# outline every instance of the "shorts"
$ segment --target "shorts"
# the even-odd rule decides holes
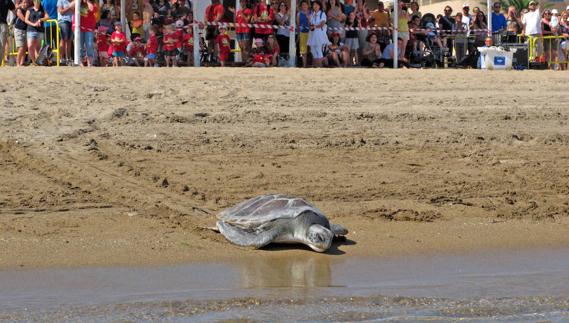
[[[357,38],[346,38],[345,40],[345,44],[350,50],[354,50],[354,51],[359,49],[359,39]]]
[[[398,35],[398,37],[405,41],[408,41],[409,39],[409,32],[399,32]]]
[[[27,31],[26,36],[28,40],[37,39],[35,40],[40,40],[44,38],[44,33],[35,31]]]
[[[146,55],[146,59],[151,60],[155,60],[157,56],[155,53],[151,53]]]
[[[108,56],[108,51],[106,50],[102,51],[104,50],[102,50],[98,52],[99,56],[100,57],[107,58]]]
[[[120,51],[113,51],[112,56],[115,57],[123,58],[127,56],[126,55],[124,52]]]
[[[309,33],[307,32],[302,32],[300,33],[299,42],[300,54],[303,55],[307,54],[308,50],[307,45]]]
[[[177,49],[172,49],[174,50],[164,50],[163,52],[165,57],[166,56],[176,56],[178,53]]]
[[[220,51],[219,56],[220,61],[225,62],[228,60],[230,52],[228,51]]]
[[[71,28],[71,22],[67,21],[58,21],[61,35],[61,40],[68,41],[66,40],[71,40],[72,36],[73,36],[73,32]]]
[[[247,41],[251,40],[251,36],[250,33],[237,33],[236,36],[236,40],[239,42],[243,41]]]
[[[21,48],[26,47],[26,30],[16,29],[14,29],[14,31],[15,43],[17,48]]]
[[[558,47],[558,39],[550,38],[544,38],[543,41],[544,52],[545,51],[547,54],[550,50],[557,51]]]
[[[206,40],[215,40],[218,34],[218,30],[217,26],[207,26],[206,29]]]

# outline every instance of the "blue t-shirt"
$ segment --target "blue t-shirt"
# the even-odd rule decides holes
[[[65,13],[66,14],[61,14],[58,12],[57,16],[57,20],[60,21],[66,21],[71,22],[73,13],[71,10],[70,10]],[[70,2],[69,0],[57,0],[57,8],[62,7],[64,8],[69,6]]]
[[[57,6],[57,0],[42,0],[42,6],[48,15],[50,19],[55,19],[58,17]],[[46,22],[44,24],[47,28],[50,24]]]
[[[495,32],[500,31],[498,30],[503,30],[507,28],[507,21],[504,15],[500,13],[501,14],[495,14],[493,11],[492,14],[492,31]]]
[[[303,12],[301,11],[299,14],[299,28],[300,32],[307,33],[310,31],[310,26],[309,21],[307,15]]]

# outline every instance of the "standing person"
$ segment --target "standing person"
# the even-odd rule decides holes
[[[359,28],[358,19],[356,19],[356,15],[355,11],[351,11],[347,19],[345,27],[346,27],[345,38],[345,46],[347,47],[349,54],[349,58],[345,65],[352,64],[359,64],[358,51],[360,47],[358,32],[357,28]]]
[[[475,36],[474,43],[475,48],[484,46],[487,35],[487,27],[486,18],[483,12],[479,10],[476,15],[473,19],[470,28],[472,32]]]
[[[221,65],[221,67],[225,67],[225,65],[229,57],[231,49],[229,36],[227,34],[227,30],[226,26],[222,25],[219,28],[219,34],[216,38],[216,42],[217,50],[219,56],[218,59]]]
[[[373,20],[373,26],[380,29],[376,33],[377,39],[380,46],[382,50],[389,44],[390,40],[390,33],[389,29],[391,26],[391,18],[389,12],[386,11],[384,7],[384,3],[379,0],[377,9],[371,13],[371,20]],[[361,40],[360,38],[360,43],[365,43]]]
[[[529,11],[522,16],[522,25],[523,23],[522,35],[530,37],[530,48],[534,49],[532,53],[530,53],[530,57],[534,58],[540,55],[541,52],[539,39],[542,35],[542,31],[541,14],[536,1],[530,0],[528,7]],[[534,42],[532,47],[532,42]]]
[[[407,45],[410,37],[409,34],[409,29],[408,25],[409,21],[409,14],[406,7],[405,3],[401,2],[398,4],[400,9],[398,12],[398,29],[399,33],[398,34],[400,39],[402,40],[401,47],[398,47],[398,59],[402,59],[405,57]]]
[[[494,2],[493,7],[493,11],[491,14],[492,28],[492,32],[494,33],[498,33],[506,30],[507,28],[507,20],[503,13],[501,11],[501,6],[500,2]]]
[[[149,0],[143,0],[142,7],[142,13],[143,25],[144,35],[143,39],[148,40],[150,28],[151,28],[152,18],[154,14],[154,10]]]
[[[467,34],[467,29],[468,29],[466,25],[463,21],[463,17],[461,12],[458,12],[455,17],[455,23],[454,27],[453,32],[455,36],[455,54],[457,63],[461,63],[466,55],[467,47],[468,43]]]
[[[241,53],[242,60],[245,62],[249,55],[251,48],[251,29],[249,25],[251,21],[251,16],[252,12],[251,9],[247,8],[247,0],[240,0],[240,9],[236,12],[235,17],[235,23],[237,24],[235,29],[236,35],[236,39],[238,42]]]
[[[289,50],[289,45],[290,33],[289,29],[290,23],[290,16],[288,11],[288,7],[285,2],[279,2],[279,10],[275,17],[276,24],[279,26],[276,33],[276,39],[278,43],[280,50],[280,54],[288,54]]]
[[[543,43],[545,58],[551,67],[553,67],[553,62],[556,62],[558,44],[557,39],[548,38],[543,40]],[[542,22],[542,33],[544,37],[553,36],[557,36],[558,27],[553,25],[551,21],[552,13],[550,10],[545,10],[543,14],[541,24]]]
[[[177,40],[175,32],[175,27],[173,24],[165,25],[165,31],[162,39],[163,43],[163,47],[162,47],[166,64],[166,67],[177,66],[176,58],[177,52],[176,48]]]
[[[451,15],[453,11],[451,7],[447,5],[444,9],[444,13],[443,17],[439,21],[439,26],[441,30],[441,37],[446,37],[446,47],[449,54],[451,54],[454,46],[453,43],[452,31],[454,30],[455,20]]]
[[[358,37],[359,49],[358,58],[364,57],[361,55],[361,51],[366,41],[369,32],[367,28],[373,25],[369,23],[370,17],[370,12],[364,0],[356,0],[356,9],[355,7],[356,18],[358,21],[358,26],[361,28],[358,32]]]
[[[14,27],[14,32],[15,44],[18,51],[16,59],[16,66],[23,66],[25,62],[26,53],[27,47],[27,39],[26,35],[27,31],[27,25],[25,19],[26,13],[29,7],[29,2],[26,0],[21,0],[18,4],[16,10],[16,21]]]
[[[268,35],[273,34],[272,24],[275,18],[275,16],[273,8],[269,7],[263,2],[261,0],[255,7],[253,11],[253,17],[252,19],[253,23],[260,25],[258,28],[255,28],[255,38],[259,39],[263,39],[264,43],[266,40]]]
[[[50,18],[51,19],[56,19],[58,16],[58,5],[57,7],[58,0],[41,0],[41,4],[44,9]],[[44,22],[45,38],[46,43],[49,42],[51,47],[55,47],[58,45],[55,44],[56,40],[55,31],[56,33],[56,27],[53,23]]]
[[[310,46],[310,50],[312,55],[313,61],[313,65],[317,67],[321,67],[324,57],[323,53],[324,47],[328,45],[329,42],[326,31],[327,29],[326,23],[327,19],[326,14],[322,10],[322,5],[320,0],[315,0],[313,3],[313,9],[310,16],[310,30],[308,40],[308,46]]]
[[[70,62],[71,54],[71,41],[73,34],[73,32],[71,28],[72,22],[73,9],[70,6],[70,0],[57,0],[57,18],[61,34],[60,45],[60,56],[61,60],[60,64],[67,64]]]
[[[149,30],[148,38],[147,42],[145,46],[146,55],[144,61],[144,66],[147,67],[151,67],[155,66],[157,56],[158,46],[158,40],[156,36],[156,31],[155,27],[151,27]]]
[[[81,50],[81,62],[85,61],[88,67],[92,66],[95,55],[94,54],[95,50],[94,43],[94,32],[96,29],[96,14],[98,10],[98,6],[94,0],[75,0],[70,3],[70,6],[74,13],[75,7],[75,1],[81,1],[80,6],[80,39],[79,39]],[[72,29],[74,30],[75,23],[75,18],[73,14],[72,25]]]
[[[337,0],[330,0],[329,4],[329,8],[327,12],[327,31],[329,38],[335,32],[340,34],[340,39],[344,39],[345,35],[345,32],[343,27],[345,22],[346,17],[345,16],[340,5]]]
[[[43,23],[50,18],[47,13],[43,8],[41,4],[41,0],[33,0],[33,6],[29,8],[27,12],[26,11],[25,21],[27,25],[27,32],[28,52],[33,65],[37,66],[36,62],[39,52],[45,29]]]
[[[7,41],[8,32],[7,17],[9,11],[15,11],[15,6],[12,0],[0,0],[0,64],[4,57],[4,51],[6,47]]]
[[[508,9],[507,26],[507,42],[510,43],[516,43],[517,41],[517,35],[521,33],[522,31],[523,25],[518,15],[515,7],[511,5]]]
[[[302,61],[303,67],[307,68],[307,64],[308,58],[307,56],[308,52],[308,38],[310,30],[310,23],[309,18],[310,14],[309,9],[308,0],[302,0],[300,4],[300,10],[297,16],[297,23],[299,31],[299,50]]]
[[[422,14],[419,10],[419,5],[416,1],[412,1],[411,3],[410,1],[408,8],[409,6],[410,12],[410,16],[417,16],[420,18],[422,18]]]
[[[353,4],[353,0],[345,0],[344,3],[344,14],[346,17],[353,11],[355,11],[355,7]]]
[[[218,34],[218,24],[223,18],[224,12],[224,8],[220,1],[221,0],[212,0],[212,4],[206,7],[205,14],[206,24],[207,22],[206,31],[206,40],[208,43],[208,52],[209,56],[212,61],[217,57],[215,47],[215,41]]]
[[[122,24],[119,22],[115,22],[115,30],[112,34],[110,40],[112,49],[113,65],[115,67],[121,66],[121,61],[126,57],[126,53],[127,41],[126,36],[122,30]]]

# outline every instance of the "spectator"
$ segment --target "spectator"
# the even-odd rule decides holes
[[[143,0],[142,7],[142,13],[143,25],[144,35],[143,39],[148,40],[149,35],[149,31],[151,27],[152,22],[152,18],[154,14],[154,10],[151,4],[150,5],[150,0]]]
[[[186,66],[193,66],[193,56],[194,44],[193,25],[189,24],[185,26],[185,32],[183,36],[183,52],[186,56]]]
[[[255,38],[255,45],[251,53],[251,66],[254,67],[267,67],[269,63],[269,61],[267,55],[265,54],[264,43],[263,39],[259,38]]]
[[[126,57],[126,52],[127,40],[125,35],[122,30],[122,24],[119,22],[115,22],[115,31],[112,33],[110,41],[112,50],[113,66],[117,67],[121,65],[121,61]]]
[[[358,41],[360,45],[360,52],[362,49],[362,45],[366,43],[368,32],[368,27],[372,26],[369,22],[370,18],[370,12],[364,0],[356,0],[356,10],[355,8],[356,16],[357,21],[358,19],[358,24],[361,29],[358,32]],[[358,53],[358,57],[361,57],[360,53]]]
[[[541,20],[541,14],[536,1],[530,0],[528,7],[529,11],[523,15],[522,19],[522,23],[524,27],[522,30],[522,35],[529,36],[538,37],[542,35]]]
[[[32,65],[37,66],[36,60],[37,60],[40,49],[42,39],[43,39],[45,29],[43,23],[50,18],[47,13],[43,8],[40,0],[33,0],[33,6],[29,8],[27,12],[26,11],[25,21],[27,25],[27,35],[26,33],[28,51]]]
[[[56,40],[56,26],[50,22],[49,23],[44,21],[45,41],[50,43],[48,44],[52,47],[57,47]],[[58,0],[41,0],[41,4],[45,11],[51,19],[58,19],[58,5],[57,7]]]
[[[127,49],[129,64],[139,67],[144,65],[145,51],[145,47],[140,36],[135,36],[134,41],[130,43],[127,47]]]
[[[240,0],[240,8],[237,12],[235,16],[235,22],[238,24],[235,29],[236,33],[236,40],[238,41],[239,47],[241,51],[241,56],[243,60],[246,60],[249,55],[251,48],[251,29],[248,25],[251,21],[251,16],[252,12],[251,9],[247,8],[247,0]]]
[[[344,14],[346,17],[353,11],[355,11],[355,8],[353,4],[353,0],[345,0],[344,3]]]
[[[109,13],[109,17],[113,16],[116,17],[119,15],[120,11],[119,7],[116,5],[114,0],[105,0],[101,7],[101,12],[107,11]]]
[[[107,66],[109,57],[108,54],[109,49],[108,30],[105,26],[99,26],[97,29],[95,37],[96,37],[96,45],[98,54],[98,58],[99,66]]]
[[[552,9],[551,12],[552,13],[551,22],[552,27],[556,28],[559,24],[559,13],[557,9]]]
[[[475,35],[474,44],[476,48],[484,45],[487,34],[487,28],[486,17],[482,11],[478,11],[476,15],[473,19],[470,28]]]
[[[412,16],[410,23],[409,21],[410,39],[411,49],[413,53],[421,52],[423,50],[426,39],[426,30],[422,29],[420,23],[421,19],[417,16]]]
[[[268,66],[274,67],[278,67],[279,65],[279,57],[281,52],[280,47],[278,43],[275,39],[274,35],[269,35],[267,38],[266,46],[265,47],[265,51],[268,57],[268,62],[269,60]]]
[[[75,1],[81,1],[80,6],[80,41],[79,39],[81,50],[81,61],[86,61],[86,65],[91,67],[95,56],[94,53],[94,32],[96,28],[96,12],[98,11],[98,7],[94,0],[75,0],[70,3],[70,7],[75,11]],[[74,29],[75,21],[73,15],[72,24],[72,29]]]
[[[405,56],[408,40],[409,42],[409,29],[408,25],[409,21],[409,15],[405,3],[402,2],[398,4],[400,9],[398,12],[398,34],[402,41],[401,47],[399,47],[399,59],[403,59]]]
[[[373,22],[373,26],[381,30],[376,31],[376,36],[379,44],[383,50],[387,45],[390,41],[390,33],[389,29],[391,25],[391,19],[389,14],[384,8],[384,3],[379,0],[377,9],[371,13],[371,19]],[[364,43],[361,39],[360,37],[360,43]]]
[[[186,0],[178,0],[174,3],[173,8],[173,14],[175,18],[179,18],[187,16],[191,11],[189,6],[187,5]]]
[[[511,5],[508,9],[507,26],[507,42],[512,43],[518,42],[517,41],[517,35],[521,33],[522,31],[523,25],[518,15],[515,7]]]
[[[451,15],[454,10],[449,6],[444,7],[444,14],[439,21],[441,32],[441,37],[446,37],[446,46],[448,53],[452,53],[453,47],[453,42],[452,31],[454,30],[455,20]]]
[[[29,8],[29,2],[26,0],[21,0],[18,4],[16,10],[16,19],[14,27],[14,32],[15,44],[18,51],[16,59],[16,66],[23,66],[25,62],[27,46],[26,36],[27,30],[27,25],[25,21],[26,12]]]
[[[321,67],[324,58],[323,51],[325,47],[329,42],[326,31],[327,28],[326,23],[327,19],[326,15],[322,10],[322,5],[320,0],[315,0],[313,3],[313,10],[310,16],[310,29],[308,41],[308,45],[310,48],[313,60],[313,65],[317,67]]]
[[[507,22],[506,18],[501,12],[501,6],[500,2],[494,2],[493,7],[493,12],[491,13],[492,25],[492,32],[495,33],[501,32],[507,30]]]
[[[455,23],[453,31],[455,36],[455,55],[458,64],[463,60],[466,55],[468,43],[467,33],[468,29],[464,22],[462,13],[458,12],[455,17]]]
[[[340,34],[337,32],[333,32],[331,36],[331,42],[328,46],[328,53],[327,57],[328,61],[333,63],[336,67],[347,67],[350,57],[349,51],[348,47],[341,42],[340,38]]]
[[[252,21],[260,26],[255,28],[255,37],[262,39],[265,41],[268,35],[273,34],[272,26],[275,16],[273,9],[269,7],[263,2],[261,1],[254,8]]]
[[[349,58],[347,63],[352,64],[358,64],[359,62],[358,55],[358,51],[360,47],[359,42],[359,37],[357,28],[359,27],[359,21],[356,17],[355,11],[352,11],[348,16],[346,23],[345,39],[345,43],[349,53]]]
[[[173,24],[165,25],[165,31],[163,37],[163,51],[166,64],[166,67],[177,67],[177,59],[176,61],[177,52],[176,45],[178,41],[176,35],[175,31],[175,27]]]
[[[151,66],[149,67],[155,66],[157,57],[158,47],[158,40],[156,34],[157,33],[155,28],[152,26],[149,30],[148,39],[145,48],[146,54],[144,62],[144,66],[146,67]]]
[[[218,55],[218,59],[222,67],[224,67],[226,63],[229,58],[230,50],[231,52],[230,39],[227,33],[227,27],[222,24],[219,28],[219,34],[216,38],[216,43]]]
[[[472,16],[469,14],[470,8],[468,3],[464,3],[463,5],[462,12],[462,23],[466,26],[467,36],[469,36],[470,26],[472,22]]]
[[[223,17],[224,13],[224,8],[219,0],[212,0],[212,4],[206,7],[205,15],[206,23],[207,23],[206,30],[206,40],[208,43],[208,49],[209,55],[212,60],[217,57],[215,49],[216,48],[215,43],[218,33],[218,24]]]
[[[9,11],[15,11],[15,6],[12,0],[0,0],[0,63],[4,58],[4,51],[6,47],[7,42],[8,30],[7,17]]]
[[[393,43],[390,43],[384,50],[382,56],[381,62],[378,67],[389,67],[393,68],[394,66],[394,56],[395,58],[394,51],[395,51],[394,47],[395,47]],[[401,67],[407,68],[409,66],[408,61],[405,57],[398,61],[398,66]],[[398,38],[398,48],[402,48],[403,42],[402,38]]]
[[[557,39],[549,38],[544,38],[543,41],[544,52],[546,61],[552,66],[554,65],[550,63],[557,61],[556,60],[558,47],[557,44],[558,43]],[[548,37],[557,36],[557,27],[553,27],[551,21],[552,14],[550,10],[545,10],[542,16],[542,21],[541,19],[542,27],[542,33],[544,37]]]
[[[422,14],[419,10],[419,4],[415,1],[413,1],[409,3],[410,15],[411,16],[417,16],[420,18],[422,18]]]
[[[289,29],[290,23],[290,18],[288,10],[288,7],[285,2],[280,2],[278,6],[279,10],[275,17],[275,21],[279,28],[276,33],[277,40],[280,50],[282,54],[288,54],[289,50],[289,41],[290,33]]]
[[[327,12],[327,34],[330,36],[332,33],[337,32],[339,33],[341,38],[344,38],[344,28],[343,28],[345,21],[345,16],[339,3],[335,0],[329,0],[329,8]]]
[[[361,62],[361,66],[368,67],[383,67],[381,59],[382,57],[382,51],[380,46],[378,42],[378,36],[374,33],[370,33],[367,39],[366,45],[364,47],[362,51],[363,57]]]
[[[302,61],[303,67],[307,67],[307,62],[308,46],[307,46],[310,29],[310,15],[309,8],[307,0],[302,0],[300,4],[300,10],[297,16],[297,22],[299,30],[299,50]]]
[[[559,22],[559,35],[563,37],[560,44],[559,53],[560,69],[565,70],[567,69],[567,61],[569,57],[569,21],[568,23],[569,15],[569,10],[565,10],[567,11],[562,12]]]
[[[110,11],[102,11],[101,14],[99,22],[97,24],[97,28],[100,27],[104,27],[106,32],[110,34],[111,33],[113,32],[114,28],[114,22],[110,15]],[[73,33],[73,30],[70,31]]]
[[[71,62],[71,43],[73,32],[71,28],[72,22],[73,8],[70,7],[70,0],[57,0],[57,18],[61,35],[60,44],[60,52],[61,64],[67,64]]]
[[[144,35],[143,20],[141,17],[139,12],[134,12],[131,19],[130,24],[131,35],[137,35],[143,37]]]

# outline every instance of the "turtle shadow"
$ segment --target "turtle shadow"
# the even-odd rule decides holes
[[[261,250],[270,251],[300,250],[304,250],[314,252],[311,248],[306,245],[302,244],[290,244],[276,243],[273,243],[261,248]],[[342,237],[338,238],[335,238],[331,246],[324,254],[333,255],[342,255],[347,253],[339,249],[340,246],[345,245],[356,245],[357,243],[356,241]]]

